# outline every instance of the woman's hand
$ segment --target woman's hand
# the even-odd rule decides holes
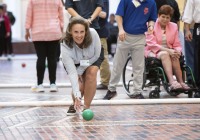
[[[176,60],[180,58],[181,54],[182,53],[178,51],[173,49],[169,49],[169,53],[172,59],[172,60]]]
[[[27,30],[25,36],[26,41],[29,41],[30,37],[30,33],[29,30]]]
[[[74,107],[76,111],[81,112],[81,98],[80,97],[76,97],[75,100]]]

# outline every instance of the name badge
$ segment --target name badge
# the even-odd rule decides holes
[[[140,6],[141,5],[140,2],[139,2],[136,0],[132,0],[132,2],[136,8]]]
[[[80,60],[80,66],[89,66],[89,60]]]

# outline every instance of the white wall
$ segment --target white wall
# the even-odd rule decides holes
[[[109,0],[109,12],[110,14],[113,13],[115,14],[117,9],[117,7],[119,3],[120,0]]]
[[[28,0],[3,0],[3,2],[7,4],[7,7],[8,11],[14,12],[13,13],[16,18],[16,23],[12,26],[13,36],[13,40],[24,40],[25,30],[25,20],[26,12],[27,8]],[[115,13],[119,2],[121,0],[109,0],[110,3],[109,8],[110,12],[108,13]]]

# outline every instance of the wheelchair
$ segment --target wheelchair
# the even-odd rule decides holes
[[[193,92],[195,92],[198,90],[196,85],[192,71],[190,67],[186,65],[184,60],[184,56],[183,55],[180,59],[180,64],[183,75],[183,81],[190,86],[190,89],[186,90],[182,89],[176,90],[170,90],[170,86],[168,82],[167,77],[165,73],[160,60],[156,58],[151,57],[147,58],[145,58],[145,69],[143,75],[143,82],[142,89],[144,89],[146,87],[154,87],[155,85],[155,88],[149,92],[149,98],[153,99],[160,98],[160,94],[161,90],[160,89],[162,85],[164,89],[170,96],[176,96],[182,93],[188,94],[188,98],[192,98],[193,96]],[[132,68],[131,66],[132,62],[131,56],[129,56],[127,60],[123,69],[122,78],[123,82],[123,86],[125,90],[128,95],[130,94],[132,90],[131,87],[133,79]]]

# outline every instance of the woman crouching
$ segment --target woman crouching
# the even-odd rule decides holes
[[[72,87],[72,95],[73,103],[69,108],[68,113],[66,114],[71,115],[76,113],[76,111],[81,111],[81,100],[83,96],[84,98],[84,109],[89,109],[94,96],[95,96],[97,82],[97,73],[102,62],[104,58],[103,50],[102,49],[100,39],[95,29],[89,28],[88,22],[84,19],[80,17],[73,17],[70,22],[67,28],[65,35],[61,44],[61,49],[62,61],[64,65],[66,71],[69,77]]]

